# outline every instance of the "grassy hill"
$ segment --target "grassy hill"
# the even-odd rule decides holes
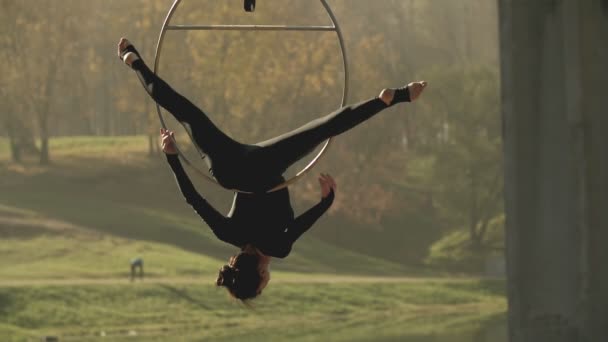
[[[268,341],[331,341],[470,342],[477,331],[490,331],[504,319],[504,301],[501,296],[501,287],[486,282],[440,283],[362,283],[306,283],[302,284],[278,283],[268,288],[267,293],[256,301],[252,310],[228,299],[224,292],[210,285],[157,284],[107,285],[37,286],[0,288],[0,333],[5,341],[39,340],[41,336],[60,336],[62,341]],[[507,339],[492,339],[491,342],[501,342]]]
[[[42,336],[59,336],[61,341],[332,341],[469,342],[482,334],[494,342],[506,341],[504,334],[505,309],[504,282],[495,280],[410,278],[403,276],[424,275],[423,271],[409,269],[395,263],[325,243],[310,234],[298,241],[288,260],[273,262],[271,284],[249,309],[229,298],[226,293],[213,285],[217,270],[235,250],[217,240],[180,197],[168,168],[161,157],[147,157],[143,137],[117,138],[62,138],[52,140],[52,166],[40,167],[33,163],[9,164],[6,143],[0,139],[0,294],[0,335],[3,341],[39,341]],[[200,182],[199,187],[219,209],[227,210],[231,199],[229,193]],[[144,257],[146,276],[144,281],[129,282],[129,260],[136,256]]]
[[[60,258],[69,259],[71,264],[81,259],[85,269],[91,266],[104,268],[105,260],[113,267],[126,262],[133,256],[142,256],[152,261],[156,254],[161,259],[187,260],[186,255],[201,257],[200,267],[186,266],[191,274],[193,269],[206,269],[211,262],[215,271],[221,264],[218,259],[224,260],[236,250],[218,240],[184,201],[162,156],[147,157],[145,137],[119,137],[103,138],[75,137],[54,139],[51,144],[53,163],[47,167],[40,167],[35,164],[18,165],[7,162],[8,154],[5,141],[0,147],[0,178],[0,217],[13,217],[0,227],[3,236],[16,239],[11,248],[28,250],[59,249],[54,255]],[[297,242],[288,262],[278,261],[275,266],[277,270],[352,274],[403,275],[409,270],[398,264],[330,245],[307,234]],[[227,211],[231,202],[231,193],[204,182],[197,182],[198,189],[220,210]],[[73,246],[85,246],[84,251],[94,251],[99,256],[88,260],[81,254],[75,256]],[[54,238],[52,246],[40,246],[36,241],[47,241]],[[47,222],[46,227],[51,229],[40,230],[40,222]],[[151,268],[151,274],[165,272]],[[34,239],[43,234],[45,239]],[[18,239],[25,235],[29,240]],[[131,239],[138,243],[127,244]],[[69,237],[77,231],[76,238]]]

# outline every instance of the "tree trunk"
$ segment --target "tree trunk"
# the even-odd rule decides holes
[[[21,151],[17,142],[16,137],[12,129],[9,129],[8,133],[9,143],[11,155],[11,159],[13,162],[20,163],[21,161]]]
[[[469,168],[470,183],[469,214],[469,233],[470,237],[471,245],[474,250],[479,250],[481,243],[478,238],[477,233],[477,228],[479,221],[479,212],[477,194],[477,184],[476,173],[473,167]]]
[[[57,55],[49,59],[48,71],[45,89],[45,96],[40,100],[41,102],[38,107],[39,112],[37,116],[41,143],[40,152],[40,157],[39,161],[41,165],[46,165],[50,163],[49,142],[49,129],[48,124],[49,120],[51,103],[56,80],[57,68]]]
[[[47,165],[50,163],[49,146],[48,118],[48,114],[39,118],[40,139],[41,143],[40,148],[40,154],[39,163],[42,165]]]

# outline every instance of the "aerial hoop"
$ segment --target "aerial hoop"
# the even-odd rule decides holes
[[[278,25],[171,25],[170,21],[182,0],[175,0],[168,13],[163,24],[158,40],[155,54],[154,73],[158,74],[161,53],[165,35],[168,30],[211,30],[266,31],[332,31],[336,33],[339,43],[343,62],[344,78],[343,92],[340,107],[345,106],[348,93],[349,76],[348,69],[348,64],[345,46],[342,33],[337,21],[330,7],[325,0],[320,0],[331,21],[332,25],[324,26],[300,26]],[[291,178],[271,189],[267,192],[273,192],[284,188],[295,182],[313,168],[327,149],[331,141],[331,138],[326,140],[319,152],[304,168]],[[219,185],[216,180],[192,164],[183,154],[178,147],[178,153],[183,161],[198,173],[206,180]],[[244,7],[246,11],[251,12],[255,9],[255,0],[244,0]],[[162,113],[161,107],[156,103],[158,116],[163,128],[167,129]],[[230,189],[239,192],[246,192],[239,189]]]

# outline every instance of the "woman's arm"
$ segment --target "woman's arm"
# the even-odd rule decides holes
[[[197,191],[182,166],[179,160],[173,139],[173,133],[165,130],[161,129],[163,151],[165,152],[167,160],[173,172],[181,192],[188,204],[190,204],[200,217],[205,221],[219,239],[231,243],[228,235],[229,230],[228,227],[229,219],[225,217],[209,204]]]
[[[321,189],[322,198],[320,202],[296,218],[292,224],[285,233],[287,238],[287,242],[292,244],[304,233],[311,228],[314,223],[327,211],[333,202],[335,195],[336,184],[332,177],[326,174],[326,175],[321,174],[319,181]]]
[[[206,201],[196,190],[184,170],[179,160],[177,155],[167,154],[166,157],[169,164],[173,172],[181,192],[187,203],[191,205],[201,218],[215,231],[224,227],[227,223],[228,219],[221,214]]]

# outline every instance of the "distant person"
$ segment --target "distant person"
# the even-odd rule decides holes
[[[187,201],[207,224],[219,239],[240,248],[240,252],[230,258],[229,263],[220,269],[216,284],[227,288],[231,295],[241,300],[251,299],[259,296],[270,280],[269,264],[272,257],[285,258],[290,252],[295,241],[310,228],[331,205],[335,197],[336,184],[333,178],[325,173],[319,176],[321,199],[317,204],[299,216],[295,217],[287,188],[272,192],[267,191],[284,182],[283,174],[287,168],[310,152],[318,145],[329,138],[345,132],[392,105],[417,99],[428,84],[424,81],[410,83],[404,87],[396,89],[384,89],[378,97],[339,110],[309,123],[293,131],[254,145],[243,144],[232,139],[215,126],[203,111],[173,89],[150,70],[129,40],[122,38],[118,45],[118,54],[121,60],[135,71],[147,93],[179,121],[189,126],[195,143],[206,156],[210,172],[220,185],[228,189],[239,189],[250,193],[236,192],[231,210],[225,217],[216,210],[197,192],[180,163],[172,132],[161,129],[162,147],[182,193]]]
[[[139,257],[135,258],[130,261],[131,276],[130,277],[131,281],[134,281],[137,276],[142,280],[143,280],[144,276],[144,266],[143,259]]]

